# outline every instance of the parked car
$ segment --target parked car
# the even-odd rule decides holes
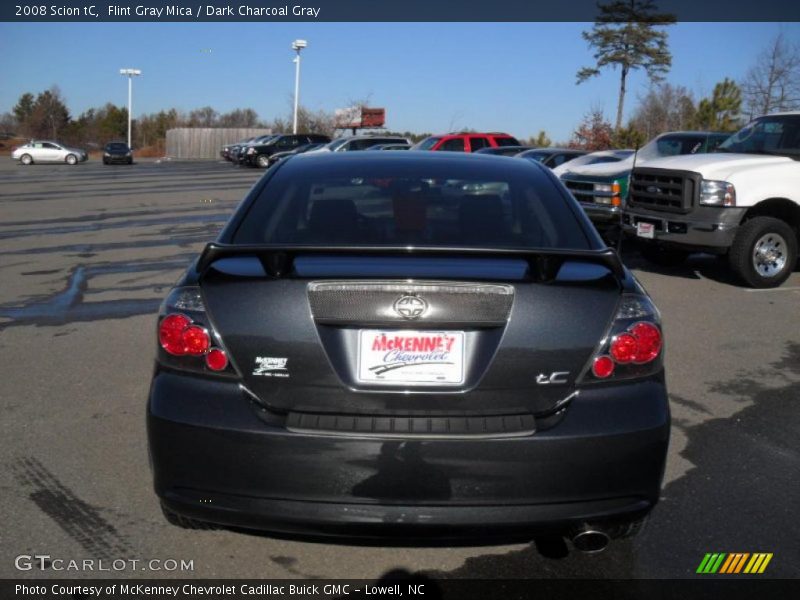
[[[565,162],[558,166],[552,168],[553,173],[559,177],[570,170],[589,165],[619,162],[634,155],[635,150],[631,149],[619,149],[617,150],[610,150],[588,153]]]
[[[234,161],[234,157],[238,155],[238,150],[240,146],[245,145],[257,138],[252,137],[231,144],[227,144],[223,146],[220,152],[220,156],[224,159],[232,162]]]
[[[724,142],[713,153],[702,156],[679,156],[654,160],[634,169],[631,179],[631,189],[623,217],[623,228],[626,234],[636,237],[646,258],[660,264],[679,264],[692,252],[698,251],[727,256],[731,268],[746,285],[756,288],[777,287],[788,278],[797,265],[800,234],[800,112],[788,112],[757,118]]]
[[[585,151],[566,148],[555,148],[547,147],[545,148],[535,148],[519,153],[517,157],[539,162],[551,169],[565,164],[576,158],[583,156],[588,153]]]
[[[331,141],[330,137],[326,135],[314,134],[278,134],[270,137],[262,141],[256,141],[247,145],[243,155],[243,163],[249,166],[257,166],[263,168],[270,166],[270,156],[279,152],[287,152],[309,144],[318,144],[321,146]]]
[[[409,150],[412,146],[408,143],[392,143],[388,144],[377,144],[366,149],[369,151],[382,151]]]
[[[267,134],[252,139],[246,143],[237,145],[231,152],[233,163],[239,165],[243,165],[246,159],[245,159],[248,149],[255,145],[264,144],[270,140],[278,136],[278,134]]]
[[[124,142],[108,142],[103,149],[103,164],[107,165],[113,163],[133,164],[133,157],[131,148]]]
[[[325,145],[325,143],[320,142],[316,143],[306,144],[295,149],[282,152],[277,152],[269,156],[269,160],[268,167],[270,167],[279,161],[283,159],[296,154],[300,154],[314,150]]]
[[[689,154],[703,154],[714,150],[731,134],[722,132],[696,131],[665,133],[653,139],[636,153],[618,162],[593,164],[580,167],[568,168],[561,176],[562,181],[579,202],[597,228],[605,235],[613,235],[619,232],[620,212],[628,191],[628,182],[631,170],[634,165],[644,165],[651,161],[664,157]]]
[[[515,156],[522,152],[532,149],[530,146],[497,146],[495,147],[487,147],[476,150],[475,152],[479,154],[486,154],[506,156]]]
[[[414,150],[469,152],[475,152],[483,148],[507,146],[520,146],[519,141],[511,135],[504,133],[486,133],[456,132],[447,134],[428,137],[413,146]]]
[[[55,141],[43,141],[33,140],[13,150],[11,156],[13,160],[19,160],[20,164],[27,165],[35,163],[65,163],[71,165],[88,160],[88,154],[85,150],[68,147]]]
[[[251,189],[215,242],[209,244],[166,297],[157,320],[156,358],[147,411],[149,454],[157,493],[168,521],[188,529],[215,524],[273,531],[330,535],[443,539],[533,537],[543,532],[565,534],[579,550],[600,551],[610,539],[634,534],[659,498],[670,429],[659,314],[643,288],[601,239],[575,201],[543,165],[504,158],[421,152],[363,152],[326,155],[310,152],[282,160]],[[446,182],[458,182],[461,194],[442,195]]]
[[[346,136],[335,139],[326,145],[310,152],[316,153],[319,152],[338,152],[361,151],[372,147],[376,145],[393,144],[403,144],[410,145],[410,141],[405,138],[394,136],[368,135],[358,135],[354,136]]]

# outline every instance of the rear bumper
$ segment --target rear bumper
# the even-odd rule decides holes
[[[251,403],[234,384],[160,372],[153,381],[148,412],[148,432],[156,492],[167,507],[183,515],[220,524],[282,532],[343,536],[424,538],[509,537],[564,530],[579,523],[627,521],[646,514],[658,501],[669,436],[669,410],[664,384],[654,381],[584,390],[557,425],[526,437],[495,439],[387,439],[378,437],[327,435],[292,432],[258,418]]]

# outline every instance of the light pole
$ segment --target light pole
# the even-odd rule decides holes
[[[307,40],[296,39],[292,44],[292,48],[297,54],[294,60],[296,67],[294,102],[293,134],[297,134],[298,120],[299,94],[300,64],[300,56],[301,50],[307,47]]]
[[[128,128],[127,139],[128,147],[131,148],[131,130],[132,108],[132,78],[141,75],[141,70],[129,68],[120,69],[120,74],[128,77]]]

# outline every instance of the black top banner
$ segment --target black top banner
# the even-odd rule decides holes
[[[593,21],[598,14],[597,0],[283,0],[274,1],[254,0],[176,0],[168,2],[112,0],[81,0],[44,1],[19,0],[0,4],[0,21],[13,22],[267,22],[313,21],[326,22],[524,22]],[[654,0],[659,12],[675,15],[678,21],[697,22],[745,21],[750,22],[800,22],[800,2],[785,0]]]

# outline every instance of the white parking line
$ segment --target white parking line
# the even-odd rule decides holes
[[[746,289],[743,291],[750,292],[770,292],[793,291],[800,291],[800,286],[796,286],[792,287],[783,287],[763,289]]]

